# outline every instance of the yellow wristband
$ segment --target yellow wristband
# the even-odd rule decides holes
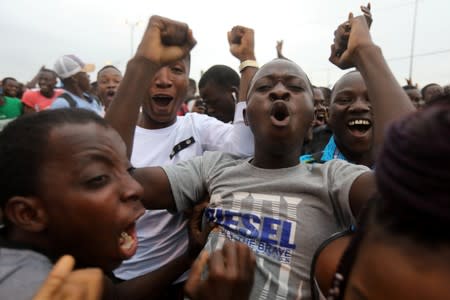
[[[245,68],[250,67],[259,68],[259,66],[256,60],[246,60],[242,62],[239,66],[239,72],[242,72]]]

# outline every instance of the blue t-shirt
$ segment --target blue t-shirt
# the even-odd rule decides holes
[[[96,100],[90,95],[86,93],[83,94],[86,99],[80,97],[66,90],[63,92],[71,96],[71,98],[75,101],[77,109],[78,108],[80,108],[90,110],[96,112],[98,115],[103,116],[104,112],[102,107],[98,101]],[[66,108],[70,108],[71,107],[69,102],[64,98],[60,96],[51,104],[50,109]]]

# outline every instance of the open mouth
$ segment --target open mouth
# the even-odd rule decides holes
[[[275,126],[285,126],[288,124],[290,115],[289,112],[288,108],[284,101],[280,100],[281,101],[275,101],[272,106],[272,108],[270,114],[272,122]]]
[[[349,121],[348,120],[347,126],[351,133],[356,136],[362,136],[364,135],[371,129],[372,125],[371,121],[366,119],[354,119]]]
[[[112,99],[115,95],[117,93],[113,90],[108,90],[110,91],[107,91],[106,95],[107,97]]]
[[[138,241],[137,243],[136,225],[134,221],[133,223],[128,226],[120,233],[119,240],[119,247],[122,259],[127,259],[133,256],[135,253],[137,249]]]
[[[162,106],[166,106],[170,104],[170,103],[173,99],[174,98],[168,95],[164,95],[160,94],[161,95],[156,95],[152,96],[152,100],[158,105]]]
[[[324,124],[326,121],[326,115],[325,111],[321,110],[315,112],[315,117],[316,123]]]

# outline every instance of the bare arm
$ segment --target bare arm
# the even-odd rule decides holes
[[[367,23],[367,16],[362,16],[354,17],[351,13],[348,21],[340,25],[335,32],[335,39],[331,49],[330,61],[334,64],[343,69],[356,67],[363,77],[366,84],[369,96],[373,108],[374,116],[374,133],[375,137],[374,141],[375,153],[378,153],[384,139],[384,132],[391,122],[415,110],[410,100],[398,83],[388,66],[379,47],[373,43],[369,31],[369,27]],[[376,191],[376,186],[374,178],[374,174],[368,173],[362,175],[356,179],[351,188],[349,199],[353,214],[357,215],[368,200],[373,196]]]
[[[277,57],[283,59],[289,59],[283,55],[282,52],[283,44],[283,40],[278,40],[280,41],[277,41],[276,49],[277,53]]]
[[[366,18],[365,16],[354,17],[350,15],[349,20],[338,28],[335,33],[335,40],[332,46],[332,51],[330,61],[342,69],[356,67],[361,74],[365,81],[373,109],[374,115],[374,134],[375,136],[374,145],[376,154],[383,142],[385,130],[391,122],[411,112],[416,111],[414,107],[406,94],[400,86],[389,68],[383,56],[380,48],[374,44],[371,38]],[[345,27],[350,28],[350,33],[346,31]],[[348,42],[344,41],[348,38]]]
[[[133,299],[137,300],[142,299],[160,299],[163,292],[170,288],[171,284],[188,269],[189,269],[194,259],[185,254],[175,259],[166,265],[150,273],[117,284],[113,284],[109,278],[105,277],[103,299],[117,299],[122,300]]]
[[[144,188],[144,196],[141,201],[146,209],[166,209],[171,211],[175,211],[176,207],[170,184],[169,180],[167,175],[161,167],[147,167],[143,168],[139,168],[133,171],[133,176]]]
[[[43,65],[36,74],[31,81],[27,82],[25,86],[27,89],[31,89],[35,88],[38,83],[39,79],[40,72],[44,69],[45,69],[45,65]]]
[[[187,24],[175,21],[158,16],[152,16],[150,19],[142,40],[134,57],[129,62],[123,79],[120,85],[116,96],[106,113],[105,118],[119,133],[124,140],[127,147],[127,151],[128,157],[131,157],[134,132],[142,100],[146,97],[148,87],[155,73],[163,66],[182,58],[187,55],[194,46],[196,42]]]
[[[251,60],[256,61],[254,50],[254,33],[253,29],[242,26],[234,26],[230,32],[228,32],[228,40],[231,54],[237,58],[241,63],[247,60]],[[239,101],[246,101],[250,82],[256,72],[257,72],[258,68],[249,66],[241,71],[241,76],[239,92]]]
[[[124,77],[119,86],[116,96],[110,105],[105,115],[105,118],[120,135],[126,144],[128,158],[131,158],[134,134],[141,104],[147,93],[147,88],[151,79],[160,67],[151,61],[141,57],[135,57],[128,62]]]

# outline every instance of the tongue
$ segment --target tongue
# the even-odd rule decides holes
[[[368,129],[359,127],[357,126],[350,126],[348,127],[351,133],[355,136],[359,137],[363,136],[367,133]]]

